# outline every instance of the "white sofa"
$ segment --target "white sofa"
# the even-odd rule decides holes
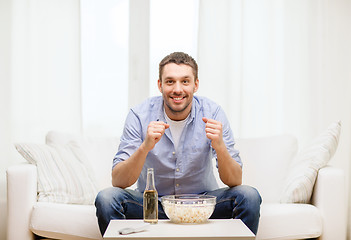
[[[343,170],[330,166],[325,166],[319,170],[311,201],[305,204],[297,203],[281,203],[282,195],[290,165],[297,152],[297,142],[295,137],[288,135],[252,139],[237,139],[236,147],[240,152],[244,164],[243,171],[243,183],[256,187],[259,191],[263,199],[259,228],[256,239],[302,239],[317,238],[325,240],[346,240],[346,207],[345,178]],[[8,190],[8,240],[20,240],[33,239],[35,235],[56,239],[101,239],[95,214],[95,206],[91,204],[85,205],[48,202],[38,202],[38,173],[36,165],[30,164],[18,164],[8,168],[7,172]],[[47,137],[47,144],[67,144],[74,140],[75,144],[80,143],[80,149],[88,152],[92,162],[92,167],[97,182],[98,190],[110,186],[110,175],[112,159],[117,149],[118,139],[107,138],[101,139],[85,138],[57,132],[50,132]],[[217,175],[218,185],[223,185]]]

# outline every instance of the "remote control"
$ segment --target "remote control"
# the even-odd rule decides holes
[[[151,224],[147,223],[141,223],[143,224],[135,225],[137,226],[123,228],[119,230],[119,234],[123,235],[139,232],[146,230],[149,226]]]

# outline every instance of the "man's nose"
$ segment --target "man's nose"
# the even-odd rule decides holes
[[[182,89],[181,83],[180,82],[176,82],[174,85],[174,90],[173,88],[174,93],[181,93]]]

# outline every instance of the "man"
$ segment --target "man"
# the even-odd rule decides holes
[[[146,174],[147,168],[154,167],[155,175],[155,183],[159,196],[174,194],[185,194],[189,193],[213,195],[217,197],[217,203],[211,218],[239,218],[256,234],[258,226],[261,198],[257,190],[251,187],[242,185],[242,164],[238,151],[234,149],[234,138],[227,119],[222,109],[216,104],[206,98],[194,96],[199,86],[197,63],[193,58],[183,52],[175,52],[165,57],[159,64],[159,72],[158,87],[163,96],[149,98],[138,106],[131,109],[127,117],[119,149],[113,161],[112,180],[113,188],[109,188],[100,192],[96,199],[97,216],[101,233],[104,233],[111,219],[143,219],[143,193],[146,183]],[[214,156],[217,160],[218,171],[220,178],[228,187],[219,189],[213,173],[211,160]],[[167,218],[159,202],[159,219]],[[138,181],[136,190],[125,189]]]

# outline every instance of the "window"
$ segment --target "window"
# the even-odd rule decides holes
[[[133,14],[134,9],[130,9],[129,0],[107,0],[101,1],[81,0],[81,34],[82,106],[83,132],[90,134],[104,134],[120,136],[128,110],[128,79],[129,67],[129,14]],[[149,88],[147,95],[152,96],[160,94],[157,87],[158,71],[158,64],[164,56],[175,51],[184,51],[196,58],[197,50],[198,0],[150,0],[150,8],[144,11],[150,11],[149,34],[150,38],[149,55],[149,77]],[[144,78],[137,81],[145,81]]]
[[[128,108],[128,67],[128,32],[129,10],[128,0],[106,0],[102,1],[88,0],[81,0],[81,69],[82,113],[83,129],[84,133],[93,134],[104,134],[120,136]]]
[[[197,41],[198,19],[198,7],[199,3],[198,0],[151,0],[150,5],[150,96],[152,96],[160,94],[157,87],[158,71],[158,65],[162,58],[171,53],[177,51],[182,51],[188,53],[196,59],[197,51]]]

